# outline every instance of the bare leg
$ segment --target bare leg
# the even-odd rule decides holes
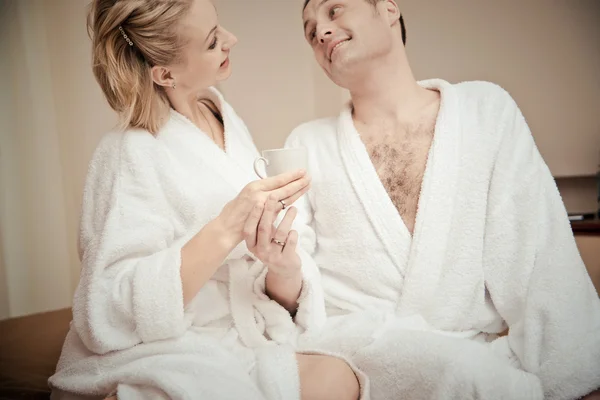
[[[298,362],[301,391],[301,400],[358,400],[360,395],[360,389],[357,377],[349,366],[343,360],[330,356],[318,355],[296,354]]]
[[[360,389],[358,380],[350,367],[342,360],[334,357],[322,355],[317,355],[297,354],[296,357],[298,361],[301,391],[301,400],[358,400],[360,395]],[[116,395],[103,399],[106,400],[118,400]]]

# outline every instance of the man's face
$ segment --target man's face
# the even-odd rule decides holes
[[[373,59],[388,53],[392,46],[392,30],[389,22],[388,1],[379,1],[375,7],[364,0],[310,0],[303,13],[304,33],[306,39],[311,46],[317,61],[331,79],[341,87],[353,77],[349,73],[359,73],[360,66]]]

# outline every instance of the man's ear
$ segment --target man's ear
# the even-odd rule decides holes
[[[400,10],[395,0],[386,0],[379,2],[383,8],[381,11],[385,12],[385,15],[391,27],[392,26],[397,23],[399,23],[399,19],[401,14]]]
[[[175,84],[175,80],[171,73],[170,69],[160,66],[153,66],[151,69],[151,75],[154,82],[158,85],[164,87],[171,87]]]

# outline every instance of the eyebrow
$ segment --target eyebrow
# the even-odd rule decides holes
[[[216,25],[215,25],[208,34],[205,40],[205,43],[209,40],[210,36],[216,31],[217,27]]]
[[[312,0],[305,0],[305,5],[304,3],[303,11],[305,10],[307,6],[310,2]],[[330,0],[322,0],[318,7],[319,7],[324,3]]]
[[[317,7],[317,9],[318,9],[327,2],[330,0],[321,0]],[[304,26],[304,31],[306,31],[306,27],[307,27],[309,21],[307,19],[304,23],[303,28]],[[308,0],[305,4],[304,9],[304,11],[306,7],[310,1],[311,0]]]

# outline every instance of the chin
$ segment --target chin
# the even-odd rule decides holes
[[[341,71],[335,69],[333,70],[324,70],[324,71],[331,81],[338,86],[345,89],[349,89],[347,82],[348,82],[348,74],[345,73]]]
[[[226,70],[220,71],[217,75],[217,81],[222,81],[226,80],[231,76],[232,72],[230,65]]]
[[[362,63],[361,60],[355,57],[345,55],[337,59],[330,65],[327,74],[332,80],[333,82],[342,87],[348,89],[347,82],[356,79],[356,75],[361,73],[361,68]]]

